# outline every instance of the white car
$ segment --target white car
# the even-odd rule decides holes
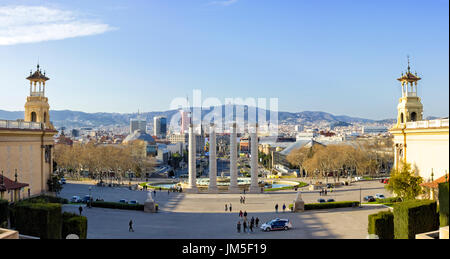
[[[70,201],[73,203],[80,203],[81,202],[81,198],[78,196],[73,196]]]
[[[290,223],[289,219],[281,219],[277,218],[277,219],[272,220],[262,224],[260,228],[264,231],[269,232],[267,231],[278,230],[287,230],[292,228],[292,224]]]
[[[385,199],[386,197],[382,194],[377,194],[374,196],[378,199]]]

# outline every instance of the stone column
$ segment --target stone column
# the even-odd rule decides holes
[[[215,126],[216,125],[212,124],[210,126],[210,130],[209,134],[210,138],[209,143],[209,183],[208,192],[211,193],[216,193],[218,192],[217,183],[217,167],[216,146],[216,137]]]
[[[189,129],[189,144],[188,151],[189,155],[188,162],[188,174],[189,172],[188,187],[186,191],[186,192],[191,193],[197,193],[198,191],[196,184],[196,147],[194,129],[193,124],[190,124]]]
[[[260,189],[258,183],[258,162],[257,164],[258,158],[258,145],[257,128],[257,124],[254,129],[252,131],[250,135],[251,147],[250,145],[251,151],[251,164],[250,162],[251,168],[251,178],[250,193],[260,193]]]
[[[237,174],[238,176],[237,167],[237,131],[236,127],[237,127],[236,123],[232,123],[232,131],[230,135],[230,178],[229,193],[240,193],[240,191],[237,182]]]

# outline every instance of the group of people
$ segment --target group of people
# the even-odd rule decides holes
[[[276,203],[275,208],[276,213],[278,213],[278,211],[279,205],[277,204]],[[283,212],[285,212],[286,208],[286,206],[284,203],[282,207]]]
[[[328,191],[326,190],[328,189],[321,189],[319,193],[320,193],[320,196],[326,196]]]
[[[237,232],[240,233],[241,233],[241,225],[244,233],[246,232],[248,233],[253,232],[253,228],[256,227],[258,227],[259,223],[259,219],[260,218],[256,217],[256,220],[253,216],[248,223],[247,217],[247,213],[245,210],[244,212],[240,211],[239,214],[239,216],[242,220],[242,225],[240,220],[239,222],[238,220],[237,227]]]
[[[241,204],[245,204],[245,196],[241,196],[240,198],[240,202]]]
[[[225,204],[225,211],[226,211],[230,210],[228,211],[232,212],[232,204],[230,203],[228,207],[228,204]]]

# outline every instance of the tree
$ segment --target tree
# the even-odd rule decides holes
[[[422,189],[420,185],[423,181],[423,178],[419,176],[415,176],[415,171],[411,169],[411,165],[408,163],[402,163],[400,170],[392,169],[390,178],[389,182],[386,186],[387,190],[395,194],[403,200],[410,200],[414,199],[422,193]]]

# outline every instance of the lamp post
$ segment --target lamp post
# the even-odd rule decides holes
[[[90,185],[89,190],[89,207],[90,209],[92,204],[92,200],[91,191],[92,187]]]

